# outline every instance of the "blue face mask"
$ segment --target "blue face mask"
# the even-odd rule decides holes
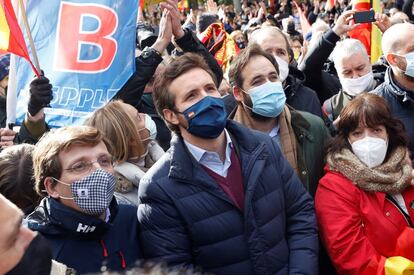
[[[182,113],[185,117],[188,123],[187,131],[193,135],[202,138],[208,139],[212,139],[218,137],[223,131],[225,127],[227,118],[227,114],[224,105],[223,101],[219,98],[211,97],[212,96],[207,96],[202,99],[187,109]]]
[[[248,94],[251,98],[253,106],[252,108],[245,106],[250,109],[255,113],[262,116],[274,118],[280,115],[283,110],[286,101],[286,97],[281,82],[271,82],[269,81],[257,87],[251,88]]]

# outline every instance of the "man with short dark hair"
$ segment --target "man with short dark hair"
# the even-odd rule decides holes
[[[305,75],[292,64],[294,61],[294,54],[290,44],[285,34],[281,30],[276,27],[270,26],[266,26],[252,32],[249,43],[256,43],[265,51],[273,55],[278,64],[279,70],[279,76],[283,86],[287,104],[298,110],[308,112],[321,117],[322,115],[321,104],[315,91],[304,85],[305,79]]]
[[[141,231],[140,238],[145,258],[175,266],[189,265],[202,268],[206,272],[217,274],[292,274],[317,274],[318,244],[316,224],[312,200],[280,152],[275,142],[262,133],[250,130],[227,119],[224,104],[217,89],[218,84],[214,75],[200,56],[193,54],[185,54],[167,66],[163,74],[155,80],[154,101],[159,113],[175,133],[169,150],[147,173],[141,180],[138,193],[139,201],[138,217]]]
[[[269,135],[279,146],[284,156],[297,174],[310,194],[314,197],[319,179],[323,176],[324,156],[324,146],[330,137],[328,131],[321,118],[312,114],[295,110],[286,104],[286,98],[280,77],[278,64],[272,55],[264,51],[256,44],[250,44],[233,62],[229,72],[230,82],[233,88],[233,94],[238,103],[236,109],[230,116],[234,120],[252,129],[261,131]]]

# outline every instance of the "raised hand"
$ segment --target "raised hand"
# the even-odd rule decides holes
[[[355,15],[355,11],[353,10],[349,11],[347,11],[343,13],[339,16],[335,25],[332,29],[338,36],[341,36],[345,34],[349,31],[353,30],[359,26],[359,24],[355,24],[353,25],[352,26],[351,21],[353,18],[354,13]]]
[[[172,35],[172,31],[171,18],[169,15],[170,11],[166,8],[164,8],[160,22],[159,27],[159,32],[158,37],[156,41],[151,47],[157,51],[158,53],[162,54],[167,47],[171,41]]]
[[[207,11],[211,13],[217,14],[218,12],[218,8],[217,3],[213,0],[207,0]]]
[[[1,148],[5,148],[9,147],[13,145],[13,141],[15,137],[16,134],[17,133],[12,130],[5,128],[0,128],[0,146]]]
[[[180,15],[180,14],[177,3],[175,0],[165,0],[161,5],[167,9],[169,13],[168,15],[170,18],[171,22],[172,34],[174,35],[175,39],[178,39],[184,36],[185,34],[181,26]]]
[[[391,28],[391,22],[389,18],[386,14],[376,13],[375,16],[376,22],[374,23],[380,30],[383,34],[390,26]]]
[[[30,85],[30,97],[28,105],[28,111],[31,116],[34,116],[41,110],[45,107],[48,106],[53,98],[52,86],[49,81],[49,79],[44,76],[40,76],[40,77],[33,80]]]

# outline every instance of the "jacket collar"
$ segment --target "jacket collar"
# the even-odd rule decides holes
[[[195,172],[199,166],[199,164],[192,156],[185,145],[183,140],[181,136],[174,135],[171,141],[171,146],[169,152],[171,159],[171,163],[169,173],[169,178],[174,178],[188,182],[192,182],[195,176]],[[259,145],[261,143],[255,139],[251,139],[251,134],[247,128],[242,127],[239,123],[229,120],[227,120],[226,128],[234,143],[237,152],[243,151],[252,154]]]
[[[397,97],[402,103],[414,105],[414,98],[410,97],[410,96],[406,90],[398,85],[398,83],[393,79],[392,70],[390,66],[386,71],[384,83],[386,83],[386,85],[390,86],[390,92],[397,96]],[[410,92],[414,95],[414,90]]]
[[[112,223],[116,216],[118,211],[118,206],[115,197],[112,200],[109,208],[110,216],[108,223],[102,220],[76,211],[64,205],[52,198],[49,197],[42,200],[39,206],[32,214],[27,217],[28,223],[30,228],[46,234],[57,235],[73,235],[78,238],[93,239],[99,239],[112,225]]]
[[[301,135],[307,138],[312,141],[314,140],[314,136],[312,134],[310,130],[311,125],[310,124],[299,111],[296,110],[289,106],[289,110],[291,114],[291,124],[296,136],[300,141],[301,139]]]
[[[264,140],[252,137],[252,131],[235,122],[228,120],[226,128],[232,139],[242,170],[242,174],[245,192],[246,202],[251,200],[256,186],[265,166],[265,160],[270,156],[265,147]],[[218,184],[210,177],[204,169],[201,169],[200,165],[191,155],[184,144],[183,139],[178,136],[174,136],[171,143],[170,152],[171,163],[168,177],[189,184],[195,185],[216,197],[233,205],[234,203]],[[267,136],[263,134],[265,138]]]

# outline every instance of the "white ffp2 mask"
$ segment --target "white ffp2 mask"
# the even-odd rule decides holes
[[[374,80],[372,71],[370,71],[370,72],[363,76],[356,78],[346,78],[340,77],[340,82],[344,91],[350,95],[355,96],[365,91],[368,92],[368,90],[367,90],[373,81]]]
[[[354,154],[364,163],[370,168],[378,166],[382,164],[385,158],[387,152],[388,144],[384,139],[375,137],[370,137],[368,136],[364,138],[354,142],[351,144]]]

